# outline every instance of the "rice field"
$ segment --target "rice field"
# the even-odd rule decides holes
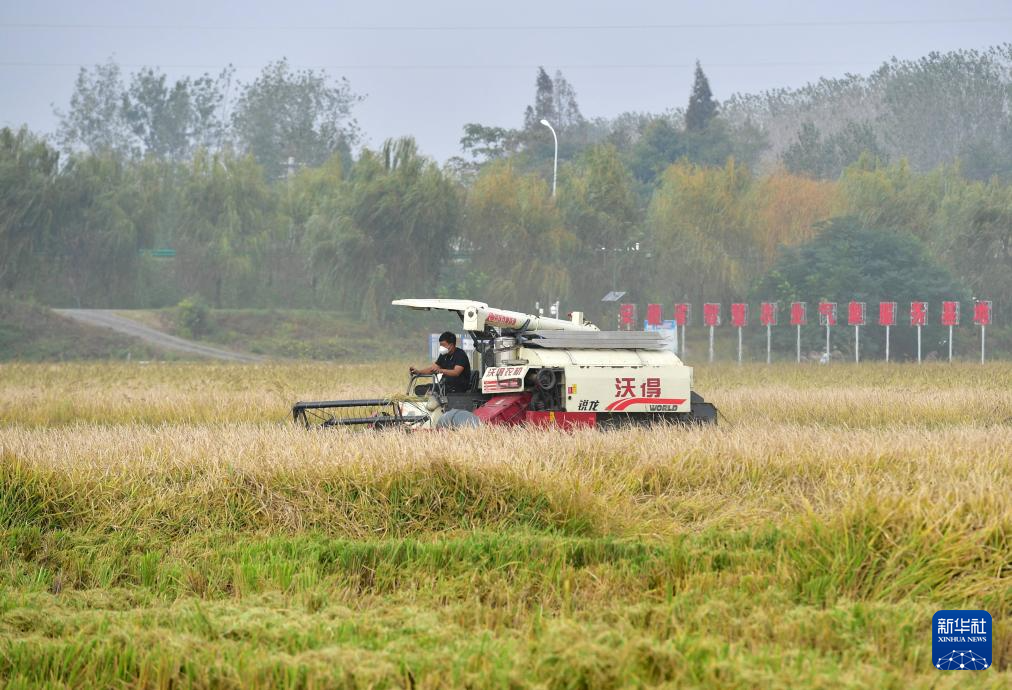
[[[407,364],[390,365],[276,364],[9,364],[0,366],[0,684],[6,687],[279,688],[555,688],[674,687],[725,688],[864,687],[891,688],[1010,687],[1012,672],[1012,364],[699,366],[695,386],[724,413],[720,427],[564,432],[481,429],[415,434],[342,430],[308,432],[291,424],[287,413],[294,399],[369,397],[403,390]],[[931,615],[942,608],[985,608],[995,619],[993,667],[972,675],[934,670],[931,657]]]

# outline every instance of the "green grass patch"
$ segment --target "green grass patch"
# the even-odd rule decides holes
[[[427,339],[425,332],[396,325],[377,326],[364,323],[361,319],[343,312],[320,310],[273,309],[209,309],[203,329],[198,333],[191,333],[181,321],[175,307],[153,311],[122,311],[124,315],[173,334],[235,349],[278,358],[347,361],[375,361],[411,353],[416,358],[426,353]]]
[[[858,590],[813,602],[807,586],[817,575],[796,553],[817,530],[806,521],[728,533],[716,530],[664,540],[550,536],[515,531],[451,534],[422,539],[337,540],[318,534],[265,537],[226,531],[193,535],[167,543],[156,535],[8,529],[3,542],[31,546],[9,549],[0,564],[0,675],[23,685],[181,687],[489,687],[612,688],[666,683],[712,687],[795,687],[799,684],[893,687],[946,683],[930,665],[930,617],[939,602],[966,603],[959,578],[973,578],[982,564],[970,562],[950,580],[901,592],[885,601],[874,590]],[[1011,645],[1007,597],[990,602],[998,624],[996,648]],[[838,540],[859,539],[869,551],[878,543],[867,531],[824,522],[819,530],[848,532]],[[1000,667],[980,680],[999,688]],[[897,555],[877,547],[886,560]]]

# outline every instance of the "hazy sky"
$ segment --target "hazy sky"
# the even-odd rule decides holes
[[[892,2],[861,0],[838,2],[772,0],[765,2],[527,2],[328,2],[312,0],[222,2],[183,0],[168,2],[1,0],[0,5],[0,126],[28,125],[39,132],[51,132],[57,123],[52,108],[68,103],[77,69],[114,57],[128,73],[142,66],[159,66],[172,76],[215,71],[232,62],[240,80],[249,81],[267,62],[286,56],[294,66],[325,67],[330,74],[347,76],[353,89],[367,98],[355,110],[367,144],[376,145],[388,137],[414,134],[423,151],[440,160],[458,153],[463,124],[471,121],[513,127],[521,124],[523,108],[533,99],[536,66],[562,70],[576,89],[584,116],[612,116],[625,111],[659,112],[687,102],[694,60],[701,60],[718,100],[735,92],[801,85],[820,77],[869,72],[889,57],[916,58],[933,51],[984,47],[1012,40],[1012,0],[987,0]]]

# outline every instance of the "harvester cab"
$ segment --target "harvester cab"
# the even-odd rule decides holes
[[[584,319],[582,312],[573,312],[569,321],[494,308],[478,301],[446,299],[396,299],[392,305],[421,310],[454,311],[474,343],[471,385],[464,393],[447,393],[437,376],[413,374],[405,395],[382,399],[308,402],[296,403],[292,411],[295,422],[311,426],[366,425],[373,427],[396,425],[411,429],[476,426],[487,424],[574,427],[600,427],[661,422],[716,423],[717,409],[693,391],[692,370],[675,355],[664,335],[656,332],[603,331]]]

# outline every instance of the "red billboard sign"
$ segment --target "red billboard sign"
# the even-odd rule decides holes
[[[691,314],[691,303],[677,303],[674,308],[674,319],[678,327],[683,327],[689,325]]]
[[[792,302],[790,312],[790,325],[795,326],[803,326],[807,324],[807,304],[804,302]]]
[[[619,323],[622,328],[630,329],[636,324],[636,305],[631,303],[622,303],[619,308]]]
[[[833,302],[820,302],[818,306],[818,311],[820,324],[824,326],[833,326],[837,325],[837,303]]]
[[[731,321],[733,326],[737,328],[742,328],[747,325],[748,313],[748,305],[745,303],[731,303]]]
[[[880,302],[879,309],[878,324],[881,326],[895,326],[897,318],[897,302]]]
[[[720,303],[704,303],[704,322],[706,326],[719,326],[721,322],[721,307]]]
[[[921,301],[913,301],[910,306],[910,325],[914,327],[925,326],[928,324],[928,303]]]
[[[959,326],[960,308],[960,303],[957,301],[942,301],[941,318],[941,322],[943,326]]]
[[[773,326],[777,325],[777,320],[778,304],[775,302],[762,302],[760,310],[760,323],[764,326]]]
[[[979,300],[975,302],[974,309],[974,323],[979,326],[986,326],[991,324],[992,316],[992,302],[990,301]]]
[[[657,326],[662,324],[663,319],[662,308],[661,304],[656,304],[652,303],[647,305],[646,316],[646,320],[649,325]]]
[[[866,303],[864,302],[851,301],[848,305],[848,325],[853,326],[862,326],[866,325]]]

